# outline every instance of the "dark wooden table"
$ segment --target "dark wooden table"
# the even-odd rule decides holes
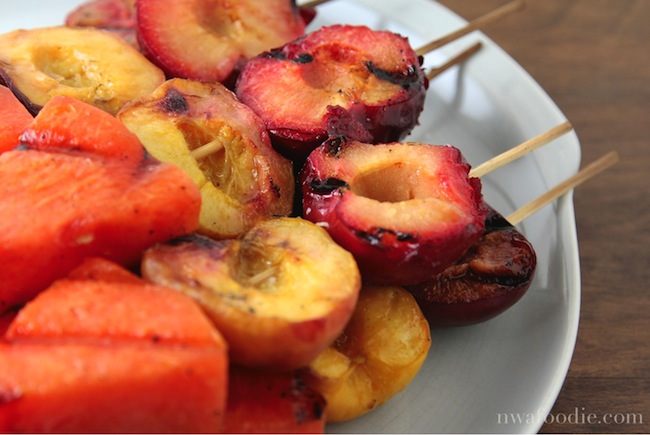
[[[650,0],[528,0],[526,8],[484,28],[483,32],[503,48],[534,77],[554,100],[572,123],[581,141],[583,166],[611,150],[619,150],[621,159],[616,165],[576,189],[574,196],[581,262],[582,300],[578,338],[569,374],[541,433],[650,433],[650,196]],[[442,4],[470,21],[504,4],[507,0],[440,0]]]

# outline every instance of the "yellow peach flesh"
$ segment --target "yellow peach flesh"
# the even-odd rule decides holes
[[[324,396],[328,404],[328,422],[341,422],[356,418],[384,403],[407,386],[419,371],[428,353],[431,343],[429,326],[412,295],[404,289],[397,287],[377,287],[363,286],[356,309],[344,331],[335,342],[310,364],[308,383]]]

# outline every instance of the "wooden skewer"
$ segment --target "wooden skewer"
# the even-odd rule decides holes
[[[482,46],[482,42],[478,42],[443,64],[430,70],[427,75],[427,79],[431,80],[453,66],[462,62],[478,51],[479,51]]]
[[[572,125],[567,121],[517,146],[502,153],[470,170],[470,177],[481,177],[490,172],[512,161],[525,155],[567,133],[573,129]]]
[[[201,160],[220,151],[225,148],[224,143],[218,139],[214,139],[214,140],[191,151],[191,155],[197,160]]]
[[[587,166],[574,175],[539,197],[520,208],[508,216],[507,219],[512,225],[516,225],[520,222],[546,205],[564,194],[573,188],[583,183],[597,174],[616,163],[619,159],[619,154],[615,151],[611,151]]]
[[[415,50],[416,54],[423,55],[443,46],[473,31],[495,22],[512,13],[521,9],[526,5],[525,0],[515,0],[502,6],[470,22],[462,28],[443,37],[430,42]]]

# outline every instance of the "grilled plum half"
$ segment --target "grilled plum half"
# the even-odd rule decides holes
[[[486,219],[486,232],[459,261],[428,281],[408,288],[414,296],[432,326],[461,326],[483,322],[493,318],[502,313],[519,301],[529,288],[534,277],[537,261],[535,250],[532,245],[523,235],[495,210],[491,209]]]
[[[248,105],[264,120],[276,147],[287,156],[304,160],[308,153],[330,136],[339,136],[366,142],[378,143],[402,140],[416,125],[423,106],[428,83],[421,67],[421,58],[413,51],[406,38],[392,32],[373,30],[364,26],[335,25],[322,28],[277,49],[260,54],[247,63],[237,81],[236,92],[239,98]]]
[[[138,41],[142,50],[170,76],[205,81],[227,82],[231,75],[235,74],[246,60],[262,52],[286,43],[304,34],[306,25],[303,16],[293,0],[266,0],[262,2],[251,0],[228,1],[224,0],[136,0],[136,25]]]
[[[486,211],[482,200],[480,179],[468,177],[469,166],[458,149],[451,146],[437,146],[419,143],[394,143],[373,145],[359,142],[329,141],[310,154],[301,174],[303,198],[303,217],[324,227],[335,241],[353,254],[359,265],[364,281],[368,283],[388,285],[408,285],[425,281],[439,273],[459,259],[484,232],[484,219]]]

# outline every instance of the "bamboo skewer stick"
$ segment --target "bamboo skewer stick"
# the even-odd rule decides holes
[[[216,139],[210,142],[192,150],[190,154],[197,160],[201,160],[206,158],[211,155],[215,154],[225,148],[224,143],[218,139]]]
[[[512,13],[521,9],[526,5],[525,0],[514,0],[470,22],[465,26],[460,29],[428,43],[421,47],[415,50],[416,54],[423,55],[454,41],[467,34],[473,31],[495,22]]]
[[[423,55],[443,46],[473,31],[495,22],[525,6],[525,0],[515,0],[498,8],[472,21],[462,28],[443,37],[433,41],[415,50],[416,54]],[[453,66],[464,61],[480,49],[482,45],[480,41],[442,65],[438,67],[431,69],[427,76],[429,80],[434,78]],[[302,7],[312,8],[332,0],[311,0],[299,5]]]
[[[472,177],[481,177],[492,171],[513,161],[514,160],[523,156],[569,132],[573,129],[572,125],[567,121],[513,148],[508,150],[481,164],[472,169],[469,175]]]
[[[437,76],[441,74],[451,67],[464,61],[481,49],[483,43],[478,42],[454,57],[445,63],[437,67],[433,68],[428,72],[426,76],[430,80]]]
[[[614,164],[619,160],[619,154],[615,151],[611,151],[587,166],[574,175],[539,197],[518,209],[507,217],[509,223],[516,225],[535,212],[575,187],[583,183]]]

